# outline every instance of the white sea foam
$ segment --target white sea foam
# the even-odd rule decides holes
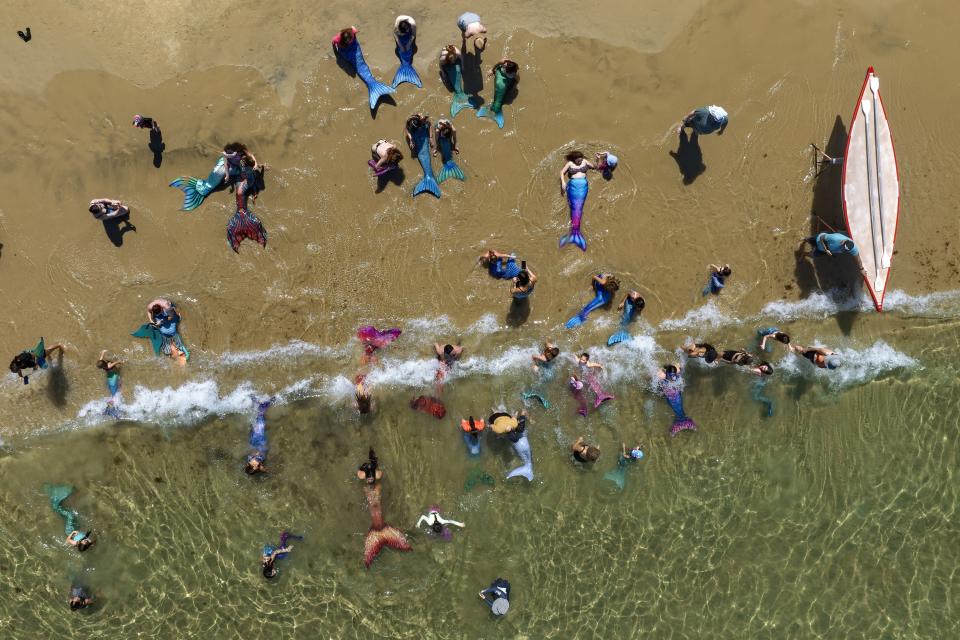
[[[323,346],[299,340],[294,340],[284,345],[275,345],[263,350],[239,352],[228,352],[223,354],[217,359],[217,363],[224,366],[241,365],[279,359],[287,360],[303,356],[324,357],[332,358],[345,355],[346,345],[339,347],[333,347]]]
[[[741,322],[734,317],[730,316],[720,309],[715,300],[710,299],[705,305],[689,311],[681,318],[663,320],[660,325],[660,329],[665,330],[697,329],[709,327],[714,328]]]
[[[852,387],[862,385],[877,379],[881,379],[899,370],[914,369],[920,366],[919,362],[910,356],[895,349],[880,339],[865,349],[844,348],[836,350],[842,358],[842,366],[834,370],[821,369],[814,366],[804,358],[791,354],[786,355],[776,366],[776,375],[784,375],[790,377],[812,377],[835,389]]]
[[[874,307],[868,295],[864,293],[860,298],[850,297],[847,292],[835,290],[826,293],[816,292],[806,298],[795,301],[780,300],[768,303],[761,309],[761,317],[772,317],[781,321],[790,321],[802,319],[823,319],[841,312],[849,311],[872,312]],[[960,297],[960,290],[946,291],[920,295],[912,295],[899,290],[892,290],[886,293],[884,301],[884,310],[923,315],[933,315],[938,317],[946,313],[956,312]]]

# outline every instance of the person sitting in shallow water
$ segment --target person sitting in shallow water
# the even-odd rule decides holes
[[[725,285],[725,280],[733,273],[728,263],[722,266],[711,264],[707,265],[711,272],[707,286],[703,290],[703,296],[711,294],[718,295]]]
[[[512,279],[519,275],[521,268],[514,255],[502,253],[491,249],[478,257],[478,263],[483,267],[487,269],[490,276],[499,279]]]
[[[403,155],[396,143],[384,139],[380,139],[371,146],[372,159],[375,163],[375,170],[380,170],[386,167],[392,166],[397,167],[403,158]]]
[[[415,20],[411,16],[405,15],[400,15],[395,19],[394,34],[397,48],[405,52],[415,48],[416,34],[417,28]]]
[[[90,213],[98,220],[117,220],[128,217],[130,212],[129,208],[120,200],[104,198],[91,200],[89,207]]]
[[[71,610],[74,611],[82,609],[94,603],[94,598],[85,587],[78,585],[73,585],[70,590],[70,595],[68,602]]]
[[[413,135],[422,127],[426,127],[429,133],[431,126],[429,116],[419,113],[415,113],[406,120],[404,132],[405,139],[412,153],[416,153],[414,145]],[[427,135],[427,139],[432,151],[435,151],[434,146],[434,140],[433,136]]]
[[[580,436],[570,447],[571,455],[577,461],[585,464],[594,462],[600,457],[600,450],[598,446],[586,444],[584,436]]]
[[[815,366],[832,370],[839,368],[842,364],[841,356],[835,352],[827,348],[819,347],[805,347],[791,343],[789,346],[790,351],[811,361]]]

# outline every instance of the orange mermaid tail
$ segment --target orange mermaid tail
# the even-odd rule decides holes
[[[399,551],[410,551],[412,548],[402,532],[383,521],[380,499],[380,493],[381,489],[379,483],[372,486],[368,485],[364,487],[371,519],[371,526],[365,537],[364,544],[364,566],[369,569],[370,565],[385,545]]]

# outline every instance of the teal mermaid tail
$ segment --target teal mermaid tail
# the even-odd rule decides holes
[[[63,507],[62,503],[73,493],[73,487],[70,485],[45,485],[44,489],[50,500],[51,508],[64,519],[64,530],[67,537],[74,531],[78,531],[77,516],[76,512]]]
[[[502,112],[503,102],[507,93],[514,81],[506,76],[500,68],[497,68],[494,77],[494,97],[492,102],[489,107],[483,107],[478,110],[477,117],[490,117],[497,123],[498,127],[502,129],[504,125],[504,116]]]
[[[464,181],[466,176],[453,159],[453,152],[450,139],[440,135],[439,140],[439,148],[443,165],[440,171],[437,179],[439,184],[452,177]]]
[[[404,82],[412,84],[418,88],[422,88],[422,82],[412,64],[414,55],[413,46],[403,51],[399,46],[395,49],[395,53],[400,61],[400,65],[393,79],[392,86],[395,89]],[[414,37],[411,33],[400,37],[405,47]]]
[[[611,301],[613,294],[605,290],[594,281],[595,296],[578,314],[566,322],[566,329],[572,329],[578,327],[586,320],[588,314],[594,310],[607,304]]]
[[[587,179],[583,177],[569,180],[566,188],[566,192],[570,213],[570,232],[559,240],[559,246],[562,247],[568,244],[573,244],[586,252],[586,242],[580,231],[583,209],[589,188]]]
[[[422,193],[427,192],[440,199],[441,195],[439,185],[434,176],[431,161],[431,155],[429,142],[430,128],[427,126],[420,126],[413,135],[413,140],[418,160],[421,166],[424,176],[420,182],[414,187],[413,192],[414,197]]]
[[[514,450],[524,463],[506,474],[507,479],[520,476],[525,478],[529,481],[534,480],[534,475],[532,461],[532,453],[527,436],[524,433],[516,442],[512,443]]]
[[[544,409],[550,409],[550,403],[547,397],[540,391],[526,391],[521,393],[523,401],[534,399],[540,402]]]
[[[447,66],[449,80],[453,90],[452,100],[450,110],[451,118],[455,118],[460,111],[465,108],[475,109],[476,107],[465,92],[463,88],[462,69],[460,61]]]
[[[617,468],[604,474],[604,479],[614,482],[620,490],[624,490],[627,470],[627,465],[618,463]]]
[[[190,211],[200,206],[208,195],[222,184],[228,176],[228,170],[225,158],[221,156],[206,180],[185,176],[178,177],[171,182],[169,186],[178,188],[184,192],[183,211]],[[230,175],[235,172],[229,171]]]
[[[774,404],[772,400],[764,394],[764,389],[769,380],[757,379],[753,383],[751,396],[753,400],[759,403],[765,407],[765,412],[767,417],[772,417],[774,413]]]
[[[373,111],[381,97],[394,93],[395,89],[376,80],[365,60],[358,40],[355,36],[352,43],[346,47],[337,48],[337,54],[348,64],[352,66],[365,84],[368,90],[369,108]]]

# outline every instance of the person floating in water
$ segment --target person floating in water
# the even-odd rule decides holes
[[[521,272],[521,268],[513,254],[506,254],[491,249],[478,257],[478,262],[483,268],[487,269],[490,276],[497,279],[513,279]]]
[[[561,352],[559,348],[547,339],[544,344],[542,351],[530,357],[533,362],[532,368],[535,372],[540,373],[542,369],[551,367],[552,363]]]
[[[411,548],[403,533],[383,521],[381,499],[381,481],[383,477],[383,471],[379,468],[378,460],[372,446],[368,454],[368,460],[359,466],[356,475],[363,483],[363,491],[368,503],[368,508],[371,519],[371,525],[365,537],[364,544],[364,564],[368,569],[373,561],[385,545],[400,551],[409,551]]]
[[[296,535],[284,530],[280,535],[279,543],[275,546],[267,544],[263,547],[261,560],[262,574],[266,579],[271,579],[277,576],[279,572],[276,561],[284,558],[294,549],[293,545],[287,545],[289,539],[303,540],[302,536]]]
[[[452,525],[461,528],[465,528],[466,524],[450,519],[442,518],[438,506],[431,506],[427,514],[420,516],[415,526],[418,527],[424,525],[434,534],[448,540],[452,537],[447,525]]]
[[[702,292],[704,296],[711,294],[717,295],[724,288],[726,279],[733,273],[729,265],[721,266],[712,264],[707,265],[710,270],[710,277],[708,282]]]
[[[692,128],[695,134],[706,135],[717,131],[717,135],[722,135],[728,125],[729,119],[728,113],[722,107],[715,105],[696,108],[686,115],[683,119],[677,130],[678,135],[682,133],[684,128]]]
[[[786,345],[790,345],[790,336],[775,327],[770,327],[758,330],[758,336],[760,339],[759,347],[761,351],[768,351],[767,346],[767,341],[775,341]]]
[[[804,239],[801,244],[801,248],[807,245],[811,247],[810,251],[804,254],[804,257],[817,257],[822,256],[849,255],[855,257],[859,255],[859,251],[854,242],[850,237],[841,233],[827,233],[823,232],[816,235]]]
[[[442,346],[438,343],[434,343],[434,352],[440,364],[435,376],[435,380],[438,386],[438,394],[442,388],[442,384],[447,375],[452,369],[454,365],[460,358],[464,348],[458,344],[456,345],[446,344]]]
[[[626,444],[622,443],[621,455],[618,456],[617,462],[617,466],[614,470],[607,472],[604,476],[605,479],[614,482],[621,491],[625,488],[626,474],[630,468],[645,457],[643,444],[639,443],[628,450]]]
[[[839,368],[842,364],[842,358],[837,352],[823,347],[805,347],[795,344],[789,344],[790,351],[807,359],[818,368],[833,370]]]
[[[49,348],[45,347],[44,339],[41,337],[40,341],[33,349],[24,351],[14,357],[9,366],[11,372],[17,374],[22,380],[25,385],[29,383],[29,376],[38,369],[44,370],[48,368],[48,360],[56,350],[62,356],[64,349],[63,344],[56,344]]]
[[[720,360],[725,363],[744,367],[752,373],[759,376],[768,376],[773,374],[773,366],[764,361],[757,362],[757,358],[743,349],[736,350],[726,350],[722,352]]]
[[[249,436],[249,444],[253,451],[246,456],[245,471],[248,475],[267,472],[266,459],[269,449],[266,432],[266,422],[265,418],[266,412],[273,402],[272,398],[263,402],[258,402],[253,398],[257,408],[257,414],[251,425]]]
[[[658,389],[674,412],[675,417],[670,430],[671,436],[675,436],[680,432],[686,430],[696,431],[697,427],[694,421],[685,414],[682,398],[683,385],[682,370],[680,363],[666,364],[657,374],[657,383]]]
[[[498,577],[491,583],[489,587],[479,592],[478,596],[482,600],[489,606],[494,615],[501,616],[507,613],[510,607],[509,600],[511,589],[511,585],[507,580]]]
[[[73,487],[69,485],[45,485],[44,488],[50,500],[51,508],[64,519],[64,531],[66,535],[66,543],[70,546],[76,548],[79,552],[83,552],[90,548],[96,541],[91,536],[93,532],[79,530],[77,519],[77,513],[63,506],[63,502],[73,493]]]
[[[571,454],[574,460],[584,464],[588,464],[596,461],[600,455],[600,450],[597,446],[586,443],[584,436],[580,436],[570,447]]]
[[[706,363],[710,364],[717,360],[719,354],[713,346],[707,343],[686,343],[682,348],[689,358],[702,358]]]
[[[94,603],[95,599],[86,587],[79,585],[73,585],[70,590],[70,596],[68,600],[68,605],[73,612],[87,607]]]

